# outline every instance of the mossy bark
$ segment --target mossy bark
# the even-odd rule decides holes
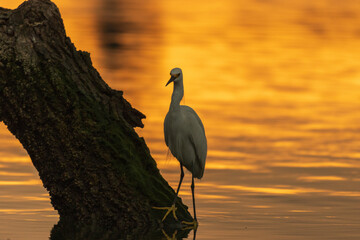
[[[138,136],[132,127],[143,127],[141,120],[145,116],[134,108],[124,99],[121,91],[113,90],[105,83],[92,65],[89,53],[77,50],[66,35],[63,23],[58,9],[50,0],[28,0],[14,10],[0,8],[0,120],[6,124],[11,133],[15,135],[27,151],[45,187],[49,192],[52,204],[59,214],[61,219],[73,219],[80,223],[94,222],[102,226],[115,227],[122,231],[155,226],[162,214],[152,210],[151,206],[170,206],[175,195],[174,191],[162,177],[143,139]],[[185,206],[178,200],[178,216],[183,219],[192,219]]]

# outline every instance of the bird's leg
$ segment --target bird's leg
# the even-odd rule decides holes
[[[197,219],[196,216],[195,198],[194,190],[195,188],[194,180],[194,176],[192,176],[192,182],[191,186],[192,194],[193,205],[194,215],[194,220],[195,221],[191,222],[182,221],[183,224],[189,225],[190,226],[185,228],[188,229],[190,228],[193,229],[197,229],[198,225]]]
[[[173,203],[171,207],[153,207],[153,209],[167,210],[167,211],[164,216],[162,220],[163,221],[165,220],[168,215],[172,212],[174,219],[178,220],[176,215],[176,211],[177,209],[175,205],[177,200],[178,195],[180,188],[182,182],[184,177],[184,173],[182,164],[180,164],[181,173],[180,178],[180,179],[176,193],[176,195],[174,199]]]
[[[192,183],[191,187],[192,193],[193,206],[194,214],[194,219],[197,223],[196,213],[195,202],[195,197],[194,190],[195,186],[194,182],[194,178],[192,175]]]
[[[180,164],[181,173],[180,178],[180,179],[176,193],[176,195],[173,202],[173,205],[176,203],[178,196],[179,191],[184,177],[184,173],[182,164]]]

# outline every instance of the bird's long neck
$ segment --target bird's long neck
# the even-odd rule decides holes
[[[184,93],[183,80],[181,75],[181,79],[174,81],[174,84],[172,96],[170,107],[170,110],[179,110],[180,108],[180,103],[183,97]]]

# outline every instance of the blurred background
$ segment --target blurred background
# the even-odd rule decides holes
[[[144,137],[164,177],[176,188],[180,174],[178,161],[167,157],[167,149],[163,139],[163,121],[171,100],[172,87],[165,87],[172,67],[181,67],[184,74],[185,98],[182,102],[196,109],[205,126],[209,149],[204,178],[196,183],[197,212],[200,224],[196,239],[241,239],[246,240],[271,239],[340,239],[360,239],[360,39],[360,0],[225,0],[221,1],[151,0],[54,0],[61,12],[67,33],[78,49],[90,52],[93,63],[103,78],[112,88],[123,90],[125,98],[136,108],[147,116],[144,129],[136,129],[139,135]],[[0,128],[0,239],[48,239],[51,229],[58,220],[57,212],[53,210],[49,198],[29,157],[18,141],[10,133],[2,122]],[[192,211],[190,184],[191,175],[186,172],[180,195]],[[0,0],[0,7],[16,8],[22,0]]]

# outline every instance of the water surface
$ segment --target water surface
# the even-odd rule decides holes
[[[316,0],[257,0],[191,1],[98,0],[54,1],[61,10],[67,32],[78,49],[90,51],[94,65],[108,84],[113,88],[124,90],[126,99],[147,116],[144,129],[135,129],[145,139],[165,178],[176,188],[179,176],[178,161],[167,157],[167,150],[164,143],[162,125],[169,106],[172,87],[165,88],[172,67],[182,67],[184,74],[185,98],[183,102],[196,110],[204,122],[209,148],[204,178],[196,183],[197,211],[200,224],[196,239],[352,239],[360,239],[360,227],[360,103],[359,99],[360,85],[360,2],[356,0]],[[0,239],[48,239],[52,227],[58,220],[57,212],[52,209],[47,192],[43,187],[27,153],[1,123],[0,128]],[[190,175],[186,173],[180,195],[191,208]],[[21,1],[0,0],[1,7],[15,8]]]

